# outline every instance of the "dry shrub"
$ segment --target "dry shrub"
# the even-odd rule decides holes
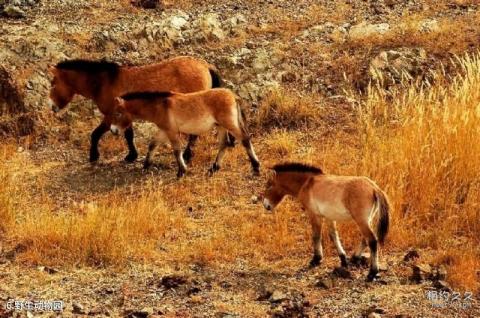
[[[264,98],[259,107],[253,122],[256,127],[271,128],[280,128],[291,129],[303,127],[310,123],[314,122],[319,115],[319,109],[317,105],[315,105],[313,96],[302,96],[295,92],[282,89],[278,89],[271,92]]]

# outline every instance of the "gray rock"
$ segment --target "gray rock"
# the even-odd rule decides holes
[[[275,290],[269,298],[269,301],[272,303],[276,303],[281,302],[284,300],[288,299],[288,296],[284,293],[278,290]]]
[[[85,310],[83,306],[79,303],[74,302],[72,305],[73,310],[71,311],[75,314],[85,314]]]
[[[390,29],[390,25],[386,23],[376,24],[367,24],[366,22],[362,22],[364,23],[361,23],[351,27],[349,33],[350,38],[353,39],[357,40],[365,38],[376,35],[381,35],[387,33]]]
[[[12,18],[22,18],[26,16],[26,14],[22,9],[17,6],[13,5],[8,5],[4,8],[3,13],[5,16]]]

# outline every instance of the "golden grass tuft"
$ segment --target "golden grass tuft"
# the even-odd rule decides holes
[[[281,89],[277,89],[269,93],[262,101],[257,112],[256,116],[252,119],[254,126],[268,128],[280,128],[291,129],[304,127],[309,123],[313,122],[319,114],[319,108],[314,101],[314,97],[310,96],[302,96],[295,92]]]

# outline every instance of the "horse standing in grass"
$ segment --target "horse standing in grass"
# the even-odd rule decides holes
[[[386,195],[373,181],[366,177],[325,175],[320,168],[297,163],[290,163],[273,166],[274,174],[267,182],[263,203],[264,207],[268,210],[272,210],[278,205],[285,195],[291,195],[299,200],[308,213],[313,231],[313,242],[314,254],[309,266],[314,267],[319,265],[323,256],[321,237],[323,218],[327,219],[330,226],[329,234],[337,249],[343,267],[347,267],[347,260],[345,252],[340,241],[336,227],[336,222],[347,221],[353,219],[358,226],[363,237],[359,247],[352,258],[352,262],[358,262],[367,242],[371,252],[370,265],[367,281],[372,281],[378,273],[378,265],[377,242],[383,243],[389,228],[389,214],[390,206]],[[372,229],[371,224],[374,217],[379,212],[379,222],[376,235]]]
[[[56,112],[64,108],[72,99],[74,95],[78,94],[94,101],[104,117],[101,123],[91,134],[90,162],[98,161],[99,156],[98,143],[103,134],[111,128],[115,97],[134,91],[176,91],[185,93],[198,91],[221,86],[221,80],[215,67],[202,60],[184,56],[166,60],[160,63],[143,66],[121,66],[115,63],[104,61],[72,60],[61,62],[51,69],[53,76],[50,98],[52,103],[52,109]],[[124,133],[129,152],[125,159],[128,162],[134,162],[138,156],[134,143],[134,134],[131,122]],[[198,137],[191,135],[186,149],[184,153],[184,159],[188,162],[193,155],[191,148]]]
[[[232,134],[236,139],[241,140],[242,144],[246,149],[254,174],[258,174],[260,165],[253,148],[250,137],[245,125],[243,115],[239,106],[236,102],[236,97],[229,89],[217,88],[198,92],[185,94],[169,92],[142,92],[128,94],[116,99],[116,111],[113,122],[121,128],[127,127],[132,120],[139,119],[155,123],[159,127],[159,132],[149,145],[148,152],[143,166],[147,169],[151,164],[151,157],[159,142],[168,140],[172,145],[179,168],[177,176],[182,177],[185,173],[187,168],[183,159],[180,140],[180,134],[198,135],[207,132],[217,125],[219,136],[219,150],[214,163],[209,172],[213,173],[220,169],[222,159],[228,144],[228,133]]]

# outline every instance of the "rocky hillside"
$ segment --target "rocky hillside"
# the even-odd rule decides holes
[[[480,59],[474,57],[480,47],[480,3],[476,0],[202,0],[134,0],[0,0],[0,317],[56,317],[51,311],[16,310],[2,305],[13,299],[63,300],[63,317],[397,317],[480,317],[480,268],[478,242],[478,160],[478,94]],[[254,135],[253,143],[264,167],[283,160],[298,160],[320,164],[328,173],[368,174],[390,194],[394,208],[391,235],[381,253],[381,276],[372,284],[365,283],[366,265],[340,269],[335,249],[325,242],[325,262],[315,270],[305,268],[311,255],[309,219],[292,200],[286,200],[276,215],[266,215],[257,198],[263,189],[266,173],[256,180],[248,174],[243,149],[235,148],[228,154],[224,170],[210,179],[204,174],[215,153],[215,134],[203,135],[195,149],[196,156],[185,180],[176,180],[171,149],[162,146],[152,171],[143,171],[140,160],[129,166],[123,162],[124,142],[108,133],[100,143],[101,159],[95,166],[87,162],[90,135],[102,116],[91,102],[78,97],[62,112],[55,114],[47,107],[50,84],[49,67],[69,58],[106,59],[126,65],[147,64],[178,55],[195,55],[217,66],[227,87],[233,89],[241,99]],[[148,124],[135,123],[136,143],[142,156],[152,132]],[[346,248],[350,253],[359,239],[351,226],[339,229]],[[456,303],[436,296],[460,294]],[[446,113],[430,111],[432,106],[445,105]]]

